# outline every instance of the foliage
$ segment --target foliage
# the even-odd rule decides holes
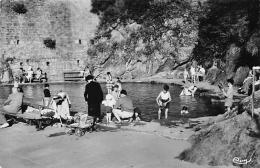
[[[258,2],[254,0],[251,2],[255,5],[250,4],[249,6],[247,1],[234,1],[219,3],[215,1],[210,0],[207,5],[204,9],[203,8],[205,16],[200,18],[199,35],[199,41],[194,51],[194,55],[199,62],[204,62],[211,59],[215,58],[219,58],[225,62],[225,56],[229,46],[232,44],[236,44],[239,47],[243,46],[248,40],[256,28],[256,23],[258,20],[258,9],[254,6],[258,6]],[[253,51],[256,52],[256,50]]]

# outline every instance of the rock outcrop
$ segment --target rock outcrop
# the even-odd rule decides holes
[[[189,140],[193,143],[192,148],[188,150],[183,152],[180,156],[181,159],[188,161],[195,162],[199,164],[220,165],[232,165],[240,166],[245,168],[258,167],[260,166],[260,140],[259,142],[260,134],[260,121],[259,114],[252,118],[251,113],[251,100],[249,96],[243,100],[240,104],[239,108],[233,110],[230,116],[225,115],[220,115],[210,120],[203,125],[200,126],[201,130],[194,134]],[[260,99],[260,93],[258,90],[255,97],[255,109],[258,109],[260,105],[259,103]],[[239,164],[238,162],[239,160],[245,163],[245,160],[250,161],[246,164]]]

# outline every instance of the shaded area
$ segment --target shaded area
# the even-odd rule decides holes
[[[198,43],[194,50],[194,57],[198,62],[204,64],[208,69],[212,66],[214,59],[219,69],[217,72],[211,72],[210,68],[210,76],[215,76],[211,74],[215,74],[216,78],[210,83],[214,83],[229,78],[235,78],[235,84],[240,85],[246,77],[249,71],[248,69],[260,63],[258,48],[260,47],[259,38],[259,0],[254,0],[250,1],[246,0],[230,0],[226,1],[218,0],[209,0],[202,4],[202,14],[199,20],[199,30]]]

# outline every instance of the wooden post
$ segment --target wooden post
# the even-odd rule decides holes
[[[252,105],[251,103],[252,107],[251,106],[252,110],[251,108],[252,113],[252,118],[254,115],[254,99],[255,85],[255,72],[256,70],[260,70],[260,66],[256,66],[254,67],[253,68],[253,77],[252,92]]]
[[[255,70],[253,66],[253,78],[252,91],[252,104],[251,102],[252,107],[251,112],[252,110],[252,119],[254,115],[254,99],[255,85]]]

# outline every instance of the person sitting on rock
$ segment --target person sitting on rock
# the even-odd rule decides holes
[[[39,68],[37,68],[36,75],[37,76],[35,76],[37,80],[41,80],[42,74],[42,70]]]
[[[252,90],[253,76],[252,71],[250,71],[248,75],[244,81],[243,80],[243,85],[242,87],[238,89],[238,93],[243,94],[247,94],[248,96],[251,95]]]
[[[193,85],[189,87],[184,87],[184,88],[181,93],[180,96],[190,96],[194,97],[197,90],[198,89],[197,86]]]
[[[122,88],[122,83],[119,77],[117,77],[117,79],[114,85],[114,86],[117,85],[118,87],[119,94],[121,92]]]
[[[34,73],[32,68],[30,66],[27,72],[27,76],[26,77],[28,82],[31,83],[33,78],[33,73]]]
[[[132,100],[127,96],[127,92],[126,90],[122,90],[120,93],[120,97],[116,103],[114,107],[113,112],[114,116],[115,116],[119,123],[121,123],[121,119],[123,119],[132,118],[134,114],[134,108]]]
[[[13,88],[12,87],[12,92],[9,96],[8,98],[4,103],[4,105],[1,111],[3,110],[6,113],[13,113],[13,114],[21,112],[22,109],[23,97],[24,96],[22,92],[18,92],[18,85],[16,82]],[[0,124],[3,124],[0,127],[1,128],[5,128],[9,126],[9,125],[3,113],[0,112]]]

